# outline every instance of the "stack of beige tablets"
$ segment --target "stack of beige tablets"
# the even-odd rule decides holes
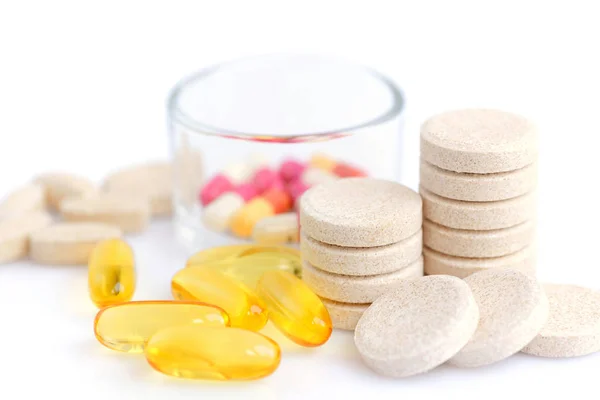
[[[418,193],[398,183],[370,178],[348,178],[318,185],[305,192],[300,201],[300,243],[303,259],[303,279],[323,300],[330,313],[334,327],[340,329],[353,330],[359,318],[372,302],[407,278],[423,275],[422,240],[422,202]]]
[[[537,136],[535,127],[530,121],[518,115],[506,112],[486,109],[466,109],[439,114],[427,120],[421,127],[421,149],[420,192],[423,198],[424,212],[423,235],[425,267],[425,274],[447,274],[463,278],[475,272],[492,268],[511,268],[535,275],[535,191],[537,180]]]
[[[164,161],[138,165],[112,173],[104,181],[103,185],[97,185],[88,178],[68,173],[48,173],[37,176],[29,183],[15,190],[0,200],[0,264],[28,257],[35,262],[43,264],[85,264],[95,244],[102,240],[121,236],[127,233],[137,233],[146,229],[152,216],[165,216],[171,214],[171,164]]]

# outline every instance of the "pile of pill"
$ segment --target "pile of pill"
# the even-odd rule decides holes
[[[371,178],[349,178],[323,184],[310,189],[303,195],[300,207],[301,239],[300,245],[303,256],[303,279],[321,297],[328,308],[336,328],[353,330],[365,309],[380,296],[406,278],[423,275],[422,240],[422,202],[418,193],[398,183]]]
[[[420,190],[424,206],[423,240],[424,244],[425,271],[428,275],[443,274],[465,277],[474,272],[491,268],[514,268],[529,273],[535,273],[535,252],[533,246],[535,234],[535,191],[537,180],[537,135],[535,126],[522,116],[502,111],[482,109],[467,109],[447,112],[430,117],[421,127],[421,149]]]
[[[319,153],[313,155],[307,164],[288,157],[277,167],[268,166],[267,158],[259,155],[252,155],[244,162],[230,164],[207,181],[200,190],[199,199],[202,206],[202,223],[214,232],[229,232],[240,238],[251,238],[259,244],[277,244],[294,243],[298,241],[298,220],[296,212],[299,197],[310,187],[327,181],[356,176],[365,176],[364,171]]]

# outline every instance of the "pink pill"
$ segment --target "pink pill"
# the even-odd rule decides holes
[[[200,199],[201,203],[205,206],[209,204],[214,200],[224,193],[231,191],[235,188],[229,179],[223,175],[219,174],[210,180],[202,189],[200,193]]]
[[[243,198],[245,202],[247,202],[255,197],[259,194],[253,184],[247,183],[243,184],[242,184],[235,188],[235,192]]]
[[[262,168],[256,172],[253,178],[252,182],[258,193],[262,193],[271,187],[275,182],[279,180],[279,176],[273,169],[267,168]]]
[[[283,162],[280,167],[279,172],[280,177],[286,182],[289,182],[294,180],[301,176],[302,173],[306,167],[306,164],[301,163],[295,160],[290,159]]]
[[[273,181],[271,185],[267,190],[274,189],[275,189],[288,192],[287,191],[286,186],[284,182],[280,179],[278,178],[277,180]]]
[[[304,183],[301,179],[297,179],[297,180],[290,182],[287,186],[287,188],[288,192],[294,201],[294,203],[297,203],[297,201],[304,192],[309,189],[309,186]]]

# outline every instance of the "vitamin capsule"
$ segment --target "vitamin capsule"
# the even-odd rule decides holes
[[[239,185],[248,181],[251,179],[255,171],[255,167],[249,163],[245,162],[237,162],[227,165],[221,172],[234,186]]]
[[[255,245],[253,246],[249,246],[249,248],[241,251],[239,254],[239,257],[245,257],[254,254],[269,252],[281,253],[286,254],[297,257],[301,258],[301,252],[297,249],[285,246],[259,246]]]
[[[258,333],[242,329],[192,326],[174,326],[157,332],[149,341],[145,351],[146,359],[154,369],[164,374],[183,378],[217,380],[249,380],[258,379],[269,375],[275,371],[280,364],[281,352],[278,344],[271,339]]]
[[[175,299],[180,300],[194,300],[209,304],[213,304],[224,310],[229,316],[232,326],[258,331],[263,328],[267,321],[267,316],[264,303],[254,292],[245,285],[222,272],[206,266],[193,266],[181,270],[172,278],[172,292]]]
[[[202,216],[202,221],[205,226],[214,231],[219,232],[223,232],[227,230],[231,222],[233,216],[245,203],[244,199],[236,193],[230,192],[222,195],[203,209]]]
[[[243,206],[232,218],[230,228],[233,233],[240,237],[244,237],[245,238],[250,237],[254,226],[257,222],[263,218],[273,215],[275,212],[273,205],[262,197],[258,197]]]
[[[219,174],[211,179],[202,189],[200,193],[200,200],[202,205],[206,206],[226,192],[232,191],[234,189],[234,185],[232,183],[225,175]]]
[[[368,175],[365,172],[359,169],[349,165],[345,164],[337,164],[332,171],[337,176],[342,178],[347,177],[364,177]]]
[[[292,199],[290,195],[284,190],[275,188],[271,188],[263,193],[262,197],[272,205],[275,213],[278,214],[286,212],[290,210],[292,206]]]
[[[310,188],[310,186],[304,183],[301,179],[297,179],[297,180],[290,182],[287,187],[288,192],[292,198],[295,207],[298,203],[298,201],[300,197],[304,192]]]
[[[298,230],[298,219],[296,211],[286,213],[264,218],[256,223],[253,230],[252,239],[259,244],[276,244],[295,243],[299,241]]]
[[[281,179],[285,182],[290,182],[295,180],[299,178],[306,167],[306,165],[295,160],[291,159],[283,162],[279,169],[279,175]]]
[[[312,167],[320,169],[328,172],[333,170],[337,164],[336,161],[322,154],[314,154],[311,158],[309,164]]]
[[[97,313],[94,323],[94,333],[99,342],[108,348],[119,351],[133,353],[139,353],[143,351],[146,344],[152,335],[161,330],[172,326],[187,325],[209,327],[222,327],[229,326],[229,319],[226,313],[220,308],[198,302],[180,301],[135,301],[115,305],[104,308]]]
[[[254,198],[259,194],[254,185],[250,183],[245,183],[235,188],[235,193],[237,194],[243,198],[244,202],[247,202]]]
[[[129,301],[134,295],[136,284],[135,264],[133,251],[127,243],[120,239],[117,238],[100,241],[94,248],[88,260],[88,286],[91,300],[96,306],[100,308]]]
[[[227,246],[220,246],[202,250],[192,255],[188,260],[186,264],[186,267],[201,265],[203,264],[217,262],[224,262],[236,258],[243,252],[251,249],[257,246],[253,245],[231,245]]]
[[[252,180],[253,184],[258,192],[262,193],[272,186],[275,182],[279,180],[279,176],[278,176],[277,172],[270,168],[263,168],[256,171],[256,172]]]
[[[303,173],[301,178],[303,183],[308,186],[313,186],[322,183],[328,182],[339,178],[335,175],[325,170],[312,167],[308,167]]]
[[[280,271],[269,271],[264,273],[257,285],[257,292],[267,306],[271,321],[290,339],[298,344],[308,347],[315,347],[324,344],[332,334],[332,321],[326,308],[317,295],[301,280],[291,273]]]

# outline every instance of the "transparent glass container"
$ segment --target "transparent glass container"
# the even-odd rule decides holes
[[[402,148],[404,98],[400,89],[390,80],[372,69],[333,58],[313,55],[270,55],[237,60],[205,69],[179,82],[171,92],[168,104],[169,127],[174,167],[174,215],[177,235],[192,250],[218,245],[249,242],[269,236],[272,216],[283,212],[288,216],[279,220],[290,225],[301,193],[309,187],[331,179],[341,179],[352,176],[367,176],[400,181]],[[290,234],[285,241],[293,243],[297,239]],[[240,220],[244,222],[244,229],[238,228]],[[278,191],[286,192],[278,197]]]

